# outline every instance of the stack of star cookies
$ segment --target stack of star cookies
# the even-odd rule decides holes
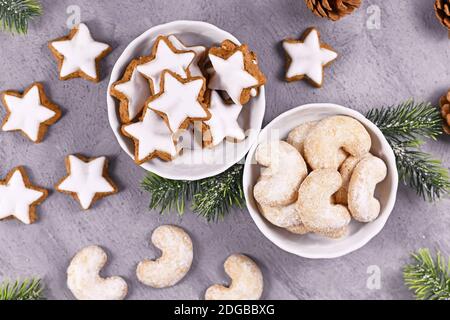
[[[238,45],[229,40],[224,41],[220,46],[208,48],[204,46],[187,46],[174,35],[161,35],[156,40],[149,55],[136,58],[130,62],[121,79],[113,84],[110,91],[111,95],[119,100],[119,114],[122,124],[121,133],[133,141],[135,146],[135,163],[141,164],[156,158],[171,162],[187,148],[214,148],[225,140],[240,141],[245,140],[245,133],[238,120],[243,106],[259,94],[260,87],[264,85],[267,80],[258,65],[256,54],[248,49],[247,45]],[[202,135],[194,135],[195,128]]]

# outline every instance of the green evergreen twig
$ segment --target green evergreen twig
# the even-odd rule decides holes
[[[33,18],[42,14],[42,7],[39,1],[35,0],[0,0],[0,29],[21,34],[27,34],[28,28],[29,20]]]
[[[380,128],[393,150],[396,157],[396,161],[401,181],[415,190],[417,194],[428,200],[433,201],[440,198],[450,192],[450,181],[448,171],[439,160],[435,160],[428,154],[420,150],[423,143],[422,138],[428,138],[435,139],[443,132],[442,127],[442,118],[437,108],[428,103],[415,103],[412,99],[395,107],[370,110],[365,116]]]
[[[43,288],[42,283],[40,279],[24,279],[26,280],[13,282],[5,281],[0,284],[0,300],[40,300],[44,299],[43,292]]]
[[[421,300],[450,300],[450,261],[447,263],[440,253],[437,253],[437,257],[434,259],[428,249],[420,249],[417,253],[413,253],[412,256],[414,263],[406,266],[403,271],[403,275],[406,286],[412,291],[413,291],[416,299]]]
[[[191,208],[193,212],[203,217],[208,221],[216,221],[222,219],[232,206],[242,206],[244,199],[242,184],[243,164],[237,164],[223,173],[216,176],[196,181],[172,180],[163,178],[153,173],[148,173],[141,184],[142,188],[150,193],[151,197],[149,207],[151,209],[159,209],[161,215],[172,210],[176,209],[179,215],[183,215],[188,201],[192,201]]]

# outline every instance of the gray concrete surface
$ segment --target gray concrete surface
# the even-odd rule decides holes
[[[400,187],[396,207],[384,230],[364,248],[342,258],[331,260],[309,260],[291,255],[278,249],[259,232],[246,210],[235,210],[221,223],[209,224],[189,213],[180,219],[174,214],[163,216],[147,211],[148,197],[138,186],[145,174],[119,147],[108,124],[105,98],[109,72],[122,51],[132,39],[154,25],[178,19],[204,20],[231,32],[257,52],[268,79],[266,124],[279,114],[297,105],[314,102],[334,102],[360,111],[400,102],[411,97],[434,102],[450,86],[450,50],[446,32],[435,19],[431,0],[388,1],[367,0],[355,14],[335,23],[317,18],[309,12],[301,0],[176,0],[118,1],[48,0],[43,2],[45,15],[31,24],[28,36],[14,36],[0,32],[0,89],[23,89],[34,81],[43,81],[51,98],[62,107],[64,114],[61,120],[50,129],[44,143],[34,145],[17,133],[0,132],[0,176],[4,177],[11,168],[20,164],[27,167],[34,182],[50,189],[65,174],[64,157],[70,153],[110,156],[111,174],[121,189],[120,193],[100,201],[89,212],[82,212],[79,205],[67,196],[53,191],[48,199],[39,209],[40,222],[28,227],[14,221],[0,222],[0,278],[38,276],[44,279],[50,299],[73,299],[65,283],[67,265],[73,254],[86,245],[99,243],[109,252],[109,263],[104,271],[105,275],[123,275],[130,285],[129,299],[200,299],[209,285],[227,280],[222,267],[223,260],[234,251],[251,255],[262,268],[265,278],[264,299],[407,299],[412,297],[403,284],[401,271],[411,251],[423,247],[437,248],[450,255],[449,199],[433,204],[424,202],[406,187]],[[115,50],[102,62],[103,81],[98,85],[82,80],[58,81],[56,63],[47,48],[47,40],[67,34],[68,5],[80,6],[82,20],[88,23],[96,38],[111,44]],[[191,271],[181,283],[173,288],[158,290],[145,287],[136,280],[135,269],[137,262],[146,257],[153,257],[158,251],[147,243],[153,229],[164,223],[179,224],[191,233],[196,249],[196,257]],[[318,26],[324,39],[342,55],[327,72],[323,89],[314,89],[305,83],[289,84],[281,80],[284,69],[284,57],[280,49],[280,40],[286,37],[297,37],[307,26]],[[427,144],[426,148],[449,167],[449,138]],[[381,274],[381,289],[367,289],[367,268],[372,265],[380,266]],[[381,11],[381,26],[379,30],[367,29],[366,22],[370,15],[366,10],[371,5],[378,5]]]

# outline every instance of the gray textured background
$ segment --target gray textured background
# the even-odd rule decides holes
[[[229,31],[256,51],[268,78],[266,123],[291,107],[310,102],[334,102],[361,111],[411,98],[435,102],[450,85],[450,50],[446,32],[435,19],[432,5],[434,0],[406,0],[396,1],[366,0],[359,11],[337,23],[317,18],[308,11],[302,0],[241,0],[51,1],[43,1],[46,15],[33,23],[28,35],[23,37],[0,33],[0,89],[23,89],[34,81],[44,81],[49,96],[65,111],[62,119],[50,129],[43,143],[35,145],[17,133],[0,133],[0,176],[4,177],[11,168],[20,164],[26,166],[34,182],[50,189],[65,174],[64,157],[71,153],[83,153],[89,156],[106,155],[111,159],[111,174],[121,189],[120,193],[98,202],[89,212],[82,212],[78,203],[65,195],[53,192],[39,209],[40,221],[30,227],[11,220],[0,224],[0,278],[13,278],[21,276],[41,276],[45,281],[49,298],[73,299],[65,283],[66,268],[72,255],[87,244],[99,244],[108,250],[110,262],[104,271],[105,275],[122,275],[130,283],[129,299],[200,299],[209,285],[227,280],[222,268],[223,260],[232,252],[242,252],[254,258],[262,268],[265,278],[264,299],[366,299],[410,298],[411,294],[403,287],[401,268],[409,260],[408,253],[421,247],[439,248],[450,255],[449,212],[449,199],[433,204],[425,203],[404,186],[399,189],[397,204],[384,230],[364,248],[342,258],[331,260],[307,260],[281,251],[259,232],[246,210],[236,210],[220,224],[208,224],[189,213],[182,219],[174,215],[162,216],[147,210],[148,196],[140,190],[139,184],[145,173],[119,147],[108,124],[105,99],[108,76],[116,59],[131,40],[154,25],[179,19],[205,20]],[[58,81],[56,63],[47,49],[46,41],[66,34],[66,7],[79,4],[83,21],[87,22],[95,37],[112,45],[115,51],[102,62],[103,81],[98,85],[82,80]],[[146,257],[153,257],[158,252],[147,243],[153,229],[164,223],[180,224],[192,235],[196,251],[194,264],[188,276],[176,287],[160,290],[145,287],[136,280],[135,269],[137,262]],[[342,55],[327,72],[324,88],[316,90],[304,83],[288,84],[281,80],[285,62],[279,43],[284,37],[298,37],[305,28],[313,25],[318,26],[324,39]],[[378,265],[382,272],[382,287],[379,291],[366,289],[367,269],[371,265]],[[427,144],[427,148],[449,166],[449,138]],[[367,7],[374,4],[381,7],[381,30],[366,29]]]

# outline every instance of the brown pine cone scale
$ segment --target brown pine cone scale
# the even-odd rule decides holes
[[[440,99],[440,101],[441,113],[444,119],[444,131],[448,134],[450,134],[450,89],[447,94]]]
[[[442,25],[443,25],[449,29],[450,32],[450,0],[436,0],[435,5],[435,9],[437,18],[438,18]]]
[[[325,17],[331,20],[336,21],[345,16],[351,13],[361,5],[361,0],[305,0],[307,7],[315,14],[320,17]]]

